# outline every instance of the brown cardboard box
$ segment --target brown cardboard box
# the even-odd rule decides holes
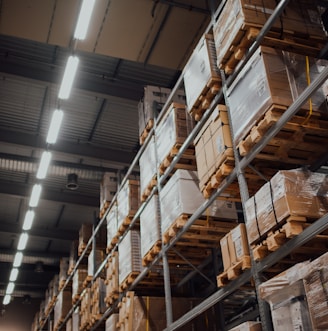
[[[72,301],[75,302],[79,297],[82,292],[83,288],[83,283],[87,277],[88,275],[88,273],[86,269],[77,269],[73,276],[72,281]]]
[[[54,324],[55,326],[59,324],[66,316],[72,306],[71,298],[73,293],[69,290],[65,289],[65,290],[59,292],[55,306],[54,311]]]
[[[249,250],[247,237],[246,228],[245,224],[239,224],[239,225],[229,232],[228,242],[230,255],[231,264],[233,265],[238,262],[241,261],[243,257],[248,256],[250,255]]]
[[[228,240],[229,234],[228,232],[220,241],[221,251],[222,259],[223,263],[224,271],[227,271],[231,265],[230,254],[228,243]]]

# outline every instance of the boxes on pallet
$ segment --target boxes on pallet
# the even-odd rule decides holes
[[[112,254],[107,263],[106,280],[106,296],[105,301],[108,305],[109,306],[118,298],[119,290],[119,261],[118,252],[116,251],[117,252],[112,252]]]
[[[96,320],[100,318],[98,317],[105,312],[106,308],[105,300],[106,294],[106,286],[103,278],[98,277],[93,283],[91,287],[91,298],[92,296],[91,305],[91,313],[92,317]]]
[[[184,69],[184,76],[183,76],[186,95],[186,102],[188,111],[192,114],[195,119],[199,120],[203,112],[209,105],[221,85],[221,77],[217,66],[216,53],[213,35],[207,34],[201,38],[199,43],[193,52],[189,60]],[[216,90],[211,92],[211,88],[215,86]]]
[[[119,260],[119,281],[120,285],[131,273],[137,273],[142,271],[143,267],[142,267],[140,247],[140,234],[139,230],[131,229],[119,244],[118,246]]]
[[[110,203],[115,195],[117,191],[118,186],[117,179],[117,174],[114,172],[105,172],[100,183],[100,210],[104,209],[102,208],[107,208],[105,203]]]
[[[63,257],[61,258],[60,259],[60,266],[59,264],[60,269],[59,274],[59,287],[61,288],[64,284],[67,278],[68,274],[69,262],[69,258]]]
[[[85,269],[77,269],[73,276],[72,281],[72,302],[75,303],[79,298],[83,290],[83,283],[87,277],[88,275],[88,271]]]
[[[218,105],[195,138],[194,142],[195,146],[195,152],[200,189],[203,190],[204,186],[224,161],[228,161],[231,166],[233,157],[233,153],[231,135],[228,116],[225,105]]]
[[[277,2],[273,0],[263,2],[258,0],[253,1],[237,0],[228,0],[213,27],[213,31],[217,55],[217,63],[219,68],[225,69],[226,73],[231,73],[239,59],[240,61],[248,48],[255,39],[260,30],[267,21],[269,17],[277,6]],[[292,39],[294,37],[298,44],[308,46],[308,40],[312,38],[315,40],[325,40],[325,35],[321,25],[320,13],[315,7],[307,1],[302,1],[292,0],[284,10],[279,19],[275,20],[269,36],[277,39],[274,47],[287,48],[293,44],[277,40],[282,39],[287,35]],[[310,47],[294,47],[295,50],[305,52],[310,50]],[[262,41],[269,43],[271,39]]]
[[[68,313],[72,306],[72,302],[71,300],[72,296],[72,292],[70,290],[66,289],[61,291],[60,291],[57,297],[57,299],[54,310],[54,322],[55,328],[59,325],[66,316]]]
[[[301,55],[294,54],[266,47],[259,47],[245,66],[227,92],[227,97],[230,105],[231,123],[233,131],[233,139],[237,145],[249,132],[256,122],[260,120],[267,110],[273,105],[289,107],[307,86],[306,67],[306,57]],[[319,89],[311,98],[314,111],[319,111],[322,109],[326,111],[325,93],[326,87]],[[323,62],[317,63],[315,59],[310,58],[310,80],[315,79],[323,68]],[[304,104],[303,107],[308,108],[309,104]]]
[[[192,130],[194,126],[194,122],[189,114],[186,109],[185,105],[173,103],[168,110],[166,114],[159,122],[156,131],[156,145],[159,164],[161,164],[167,156],[170,156],[170,153],[174,147],[179,148],[181,144],[183,144],[188,136]]]
[[[78,251],[79,255],[81,255],[87,244],[92,234],[93,226],[94,225],[85,223],[86,224],[82,224],[80,229],[79,232],[79,242]]]
[[[110,315],[106,321],[105,327],[105,331],[117,331],[117,326],[118,318],[119,314],[116,314],[114,313]]]
[[[249,321],[247,321],[229,330],[230,331],[262,331],[262,327],[261,322]]]
[[[327,175],[296,169],[290,170],[280,171],[268,182],[252,197],[245,203],[246,221],[248,239],[250,244],[257,242],[270,231],[280,226],[290,216],[299,216],[308,219],[316,219],[324,215],[327,211]]]
[[[143,201],[150,193],[146,194],[146,190],[149,186],[149,189],[155,185],[151,185],[151,183],[152,179],[156,176],[157,170],[156,156],[155,143],[154,137],[152,137],[149,141],[144,151],[140,157],[139,161],[140,171],[140,188],[141,200]]]
[[[139,136],[141,137],[143,133],[145,128],[151,129],[153,122],[157,117],[168,98],[172,90],[167,88],[149,85],[144,87],[144,92],[143,99],[139,102],[138,106],[139,128]],[[183,90],[179,88],[172,98],[172,102],[185,103],[185,94]]]
[[[140,215],[140,231],[141,249],[141,253],[142,259],[151,249],[160,239],[160,225],[159,204],[159,200],[158,195],[153,195],[145,207]]]
[[[118,209],[117,207],[118,219],[118,228],[120,229],[121,226],[125,226],[129,224],[132,218],[138,210],[140,202],[140,195],[139,190],[140,186],[139,181],[130,179],[128,179],[118,193],[117,197],[117,201]]]
[[[73,313],[72,314],[72,331],[79,331],[80,329],[80,320],[79,307],[76,307]]]
[[[220,240],[222,258],[223,262],[224,270],[228,270],[232,266],[240,261],[245,257],[248,257],[250,254],[249,250],[247,237],[245,224],[240,224],[232,230]]]
[[[76,262],[78,258],[78,240],[73,240],[70,247],[69,263],[68,270],[68,274],[70,274],[73,270],[76,264]]]
[[[117,203],[113,204],[106,217],[107,225],[107,247],[109,251],[113,246],[114,246],[117,241],[118,225]]]
[[[90,277],[90,278],[94,276],[96,271],[100,268],[101,263],[102,264],[105,255],[103,250],[99,249],[92,249],[88,257],[88,277]],[[105,269],[104,267],[99,275],[100,276],[103,278],[105,278]]]
[[[163,233],[168,230],[170,226],[177,218],[183,214],[193,214],[205,201],[205,200],[199,189],[197,173],[193,171],[178,169],[164,186],[161,191],[159,196],[160,198],[162,218],[161,228]],[[203,213],[203,216],[215,217],[224,220],[237,220],[238,218],[235,204],[231,202],[220,200],[215,200],[211,206]]]
[[[83,291],[83,292],[80,309],[79,313],[80,321],[79,330],[87,330],[90,328],[91,314],[91,302],[92,300],[91,295],[91,291],[90,286]]]

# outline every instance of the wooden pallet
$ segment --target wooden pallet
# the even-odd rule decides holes
[[[161,240],[157,240],[151,248],[145,255],[142,260],[142,264],[143,266],[147,266],[150,262],[151,263],[161,250],[162,246],[162,242]]]
[[[112,239],[110,243],[107,245],[106,249],[106,253],[109,254],[110,254],[117,243],[118,243],[120,234],[118,232]]]
[[[325,43],[324,39],[314,36],[302,35],[284,31],[283,35],[280,31],[270,30],[264,38],[261,44],[269,47],[287,50],[292,52],[316,57]],[[232,73],[256,39],[260,32],[262,27],[252,25],[244,24],[237,34],[231,44],[231,46],[218,65],[219,68],[223,70],[228,76]]]
[[[99,212],[99,218],[102,219],[110,205],[111,201],[105,201],[103,204],[103,205]]]
[[[314,115],[305,123],[306,116],[296,115],[289,121],[275,137],[273,137],[264,149],[255,157],[264,161],[276,161],[298,165],[301,164],[311,164],[327,151],[328,137],[328,121],[321,119]],[[282,114],[287,108],[286,106],[272,105],[261,120],[255,125],[247,136],[238,144],[239,153],[243,156],[247,155],[258,142],[262,139],[265,134],[280,118]]]
[[[77,303],[80,299],[81,295],[79,294],[74,294],[76,295],[72,296],[72,303],[73,305]]]
[[[93,276],[88,275],[83,282],[83,288],[87,288],[89,284],[92,280]]]
[[[114,291],[109,294],[109,295],[105,297],[105,302],[107,307],[109,307],[113,305],[115,301],[117,301],[119,297],[119,293],[118,291]]]
[[[219,275],[217,277],[217,283],[218,287],[223,287],[227,285],[230,281],[235,279],[239,277],[242,272],[243,271],[251,268],[251,260],[250,256],[245,255],[236,263],[230,267],[225,271]]]
[[[275,251],[281,247],[289,240],[300,234],[305,229],[312,224],[312,221],[303,216],[291,216],[286,219],[284,224],[278,229],[268,233],[266,238],[260,243],[255,245],[252,245],[253,257],[256,262],[261,260],[272,252]],[[328,231],[326,231],[321,234],[316,236],[313,240],[321,244],[324,243],[323,250],[320,246],[320,252],[324,253],[328,246]],[[301,253],[302,249],[301,247],[300,249],[296,249],[295,253]],[[311,255],[311,247],[309,247],[308,250],[309,255]],[[305,249],[302,254],[306,253]]]
[[[196,163],[195,155],[195,151],[194,147],[188,147],[181,156],[178,162],[175,166],[174,169],[176,169],[197,170]],[[180,149],[182,145],[180,144],[175,144],[170,151],[168,155],[164,158],[159,167],[159,171],[161,175],[162,175],[171,164],[174,157],[178,154]]]
[[[58,291],[61,291],[64,287],[66,280],[67,279],[61,279],[60,281],[59,279]]]
[[[210,79],[204,87],[196,101],[192,107],[190,111],[191,114],[193,118],[197,121],[199,121],[202,117],[204,113],[208,108],[216,95],[219,91],[222,85],[222,82],[220,78],[212,77]]]
[[[147,123],[145,128],[139,138],[139,141],[140,145],[143,145],[150,132],[154,125],[154,119],[150,119]]]
[[[87,244],[83,242],[84,243],[79,243],[78,250],[78,256],[81,256],[87,245]],[[92,245],[89,245],[89,246],[86,252],[86,256],[88,256],[90,253],[92,249]]]
[[[153,177],[142,193],[141,196],[141,202],[143,202],[147,200],[147,199],[150,195],[153,189],[157,184],[157,177],[155,174]]]
[[[141,273],[139,272],[131,272],[119,285],[119,291],[122,292],[123,292],[131,286],[134,281],[138,276]]]
[[[177,244],[178,245],[187,246],[208,247],[206,248],[218,247],[220,244],[220,239],[227,233],[234,228],[235,224],[232,222],[215,220],[212,218],[207,219],[206,218],[196,220],[191,226],[188,231],[184,233]],[[166,232],[162,235],[163,241],[166,245],[172,238],[175,238],[178,232],[182,229],[189,219],[190,215],[186,214],[181,214],[172,224]]]

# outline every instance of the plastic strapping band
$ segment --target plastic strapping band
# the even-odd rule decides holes
[[[273,212],[276,224],[279,225],[279,223],[277,217],[275,208],[274,204],[273,195],[273,191],[271,181],[269,181],[270,191],[271,205],[272,203]],[[280,228],[279,231],[280,233]]]
[[[257,206],[256,202],[255,195],[253,197],[254,201],[254,205],[255,217],[257,228],[260,239],[261,238],[261,234],[258,221],[257,212]]]

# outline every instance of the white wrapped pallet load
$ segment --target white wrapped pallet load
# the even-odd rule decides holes
[[[160,225],[159,206],[158,195],[153,195],[145,207],[140,216],[140,227],[141,249],[141,256],[143,259],[150,250],[154,245],[160,241]]]
[[[110,251],[113,247],[117,241],[118,227],[118,218],[117,203],[113,204],[106,217],[107,225],[107,250]]]
[[[183,214],[187,214],[191,215],[206,201],[199,189],[198,177],[196,172],[180,169],[178,169],[164,186],[160,193],[160,198],[162,218],[161,228],[163,233],[168,230],[171,225],[177,218]],[[232,220],[234,221],[238,219],[235,203],[222,200],[215,200],[211,206],[203,213],[204,216],[215,217],[224,220]]]
[[[141,272],[143,268],[142,265],[140,247],[140,234],[139,230],[132,229],[128,232],[118,246],[119,258],[119,281],[120,285],[131,273],[137,273]]]

